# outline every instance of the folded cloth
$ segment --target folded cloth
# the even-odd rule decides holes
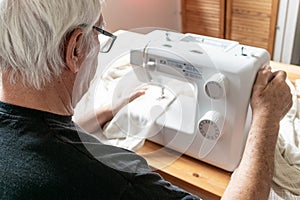
[[[125,148],[132,150],[139,148],[141,143],[142,145],[145,139],[149,136],[155,135],[159,131],[155,126],[155,122],[158,118],[162,117],[168,108],[174,101],[177,96],[167,89],[164,89],[164,93],[162,96],[162,88],[159,86],[150,86],[144,95],[131,102],[127,105],[123,107],[109,123],[105,126],[103,130],[103,134],[107,140],[103,142],[104,138],[102,138],[102,142],[106,143],[106,142]],[[134,143],[131,142],[134,140]]]

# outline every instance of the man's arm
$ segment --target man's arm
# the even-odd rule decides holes
[[[225,192],[222,199],[237,200],[241,199],[243,200],[252,199],[259,200],[268,199],[272,179],[274,170],[274,154],[279,128],[279,122],[289,110],[292,104],[292,98],[289,86],[285,83],[286,73],[281,71],[273,73],[272,74],[270,66],[265,66],[258,72],[256,80],[253,87],[251,100],[252,114],[252,122],[244,153],[240,164],[237,170],[235,171]]]

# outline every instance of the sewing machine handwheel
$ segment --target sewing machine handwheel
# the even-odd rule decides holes
[[[228,86],[227,79],[223,74],[219,73],[217,73],[210,77],[204,86],[204,90],[207,96],[213,99],[220,99],[227,95],[226,94]]]

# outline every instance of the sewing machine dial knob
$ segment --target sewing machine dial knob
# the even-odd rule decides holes
[[[217,140],[220,136],[222,132],[222,128],[223,126],[224,120],[223,116],[219,113],[215,111],[209,111],[201,118],[198,124],[198,127],[201,134],[206,138],[212,140]]]
[[[204,86],[204,90],[207,96],[213,99],[219,99],[223,98],[226,94],[227,93],[228,85],[227,79],[224,74],[218,73],[210,77]]]

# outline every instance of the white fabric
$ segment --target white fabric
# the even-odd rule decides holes
[[[280,121],[280,129],[275,154],[275,171],[273,179],[273,183],[272,188],[269,199],[279,199],[277,200],[286,199],[300,199],[300,146],[299,142],[300,136],[300,126],[299,111],[300,109],[298,105],[299,104],[299,100],[296,95],[294,86],[288,81],[293,97],[293,106],[284,118]]]
[[[157,86],[152,86],[148,88],[145,94],[122,108],[116,115],[111,122],[107,124],[103,131],[103,135],[105,136],[105,140],[102,136],[102,142],[113,145],[115,145],[132,150],[137,150],[143,144],[145,140],[149,135],[155,134],[156,130],[154,126],[154,121],[164,114],[167,109],[177,97],[169,91],[165,91],[164,98],[161,98],[161,88]]]
[[[269,199],[272,200],[300,199],[300,150],[299,146],[300,134],[300,124],[299,113],[300,107],[295,92],[294,86],[288,80],[293,96],[293,106],[286,116],[281,120],[280,129],[275,155],[275,172]],[[136,150],[140,148],[143,144],[145,137],[149,134],[150,128],[143,131],[137,128],[134,132],[134,134],[126,135],[121,131],[120,127],[126,127],[128,124],[128,120],[124,114],[130,110],[134,111],[132,115],[135,120],[135,123],[150,122],[144,119],[148,118],[152,123],[155,117],[143,118],[138,114],[147,115],[151,106],[155,106],[155,99],[152,99],[147,102],[148,108],[147,106],[141,107],[140,101],[135,101],[124,109],[112,121],[105,129],[103,133],[99,131],[93,134],[104,143],[122,147],[127,149]],[[79,104],[75,111],[75,117],[77,118],[84,117],[86,112],[91,112],[90,104],[93,97],[97,99],[96,104],[94,101],[94,108],[99,107],[110,100],[113,96],[114,89],[117,85],[120,79],[126,74],[131,71],[131,66],[123,63],[128,63],[128,57],[124,57],[114,65],[109,68],[103,76],[97,75],[96,74],[96,81],[92,84],[92,87]],[[168,102],[166,102],[160,109],[161,112],[167,108]],[[128,91],[124,91],[123,93],[116,96],[128,95]],[[138,107],[142,109],[140,114]],[[97,79],[101,79],[100,84]],[[126,90],[126,85],[122,87]],[[169,103],[173,101],[170,98]],[[96,82],[99,86],[95,86]],[[141,133],[141,137],[137,136]]]

